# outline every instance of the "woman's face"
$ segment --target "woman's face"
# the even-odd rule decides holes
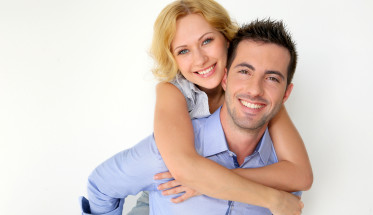
[[[201,14],[190,14],[177,20],[175,36],[171,44],[171,51],[178,65],[179,70],[186,79],[197,85],[202,89],[213,89],[219,86],[223,77],[227,59],[227,53],[228,43],[224,36],[207,22]]]

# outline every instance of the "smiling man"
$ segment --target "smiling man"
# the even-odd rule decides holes
[[[227,67],[222,83],[225,93],[225,104],[209,117],[193,120],[196,150],[201,155],[212,160],[229,169],[240,168],[258,168],[278,162],[277,157],[267,127],[270,120],[279,110],[282,105],[288,98],[292,90],[291,80],[295,70],[297,56],[294,44],[282,23],[268,20],[254,22],[241,28],[230,45]],[[300,214],[302,204],[294,195],[264,186],[254,188],[248,184],[242,185],[242,195],[257,195],[258,202],[275,201],[285,208],[280,212],[271,207],[272,203],[264,204],[260,207],[239,202],[216,199],[203,195],[197,196],[176,205],[169,200],[175,196],[165,196],[156,188],[162,181],[153,180],[153,176],[157,173],[168,171],[151,135],[130,149],[120,152],[96,168],[90,176],[88,186],[89,201],[83,198],[82,205],[83,214],[121,214],[124,200],[129,195],[134,195],[141,191],[149,191],[150,198],[150,214],[205,214],[250,214],[254,215],[287,214]]]
[[[286,34],[281,38],[277,38],[284,32],[272,32],[273,35],[269,34],[264,26],[268,27],[272,25],[277,26],[276,31],[284,30],[281,23],[275,23],[268,21],[256,22],[257,26],[260,22],[263,28],[256,28],[249,30],[251,26],[255,26],[255,23],[241,29],[232,42],[227,66],[228,74],[226,73],[223,79],[222,85],[225,91],[225,103],[222,107],[221,112],[221,121],[229,147],[236,153],[240,165],[248,155],[252,154],[256,146],[266,130],[269,121],[274,117],[291,93],[293,86],[291,79],[295,71],[296,57],[295,46]]]

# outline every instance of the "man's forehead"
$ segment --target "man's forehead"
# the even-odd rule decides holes
[[[260,41],[248,40],[249,39],[241,41],[238,45],[236,52],[235,57],[232,63],[232,67],[242,64],[248,64],[255,68],[259,66],[269,67],[265,69],[272,70],[279,70],[284,73],[285,77],[287,74],[287,70],[290,63],[290,53],[285,47],[272,43]]]

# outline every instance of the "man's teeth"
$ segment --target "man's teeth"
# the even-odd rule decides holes
[[[264,105],[261,105],[250,103],[246,101],[241,100],[241,103],[245,106],[249,108],[256,109],[262,108]]]
[[[214,67],[214,65],[209,68],[203,71],[197,72],[198,74],[203,75],[209,73]]]

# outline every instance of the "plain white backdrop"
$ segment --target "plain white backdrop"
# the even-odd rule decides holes
[[[143,1],[113,0],[104,1],[92,0],[12,0],[0,0],[0,213],[8,215],[22,214],[39,215],[49,214],[62,215],[79,214],[78,197],[86,194],[86,179],[95,166],[113,154],[135,144],[153,131],[154,87],[156,83],[150,71],[153,61],[148,55],[152,34],[152,26],[158,13],[170,0]],[[259,18],[281,19],[286,23],[298,45],[299,62],[294,81],[294,90],[287,104],[288,111],[306,143],[314,171],[314,184],[310,191],[304,192],[303,197],[305,204],[303,215],[343,215],[358,214],[373,215],[373,167],[372,97],[373,89],[373,41],[373,2],[369,0],[316,0],[312,1],[278,0],[259,1],[237,0],[218,0],[228,11],[233,19],[241,24]],[[133,197],[128,201],[131,207],[134,203]]]

